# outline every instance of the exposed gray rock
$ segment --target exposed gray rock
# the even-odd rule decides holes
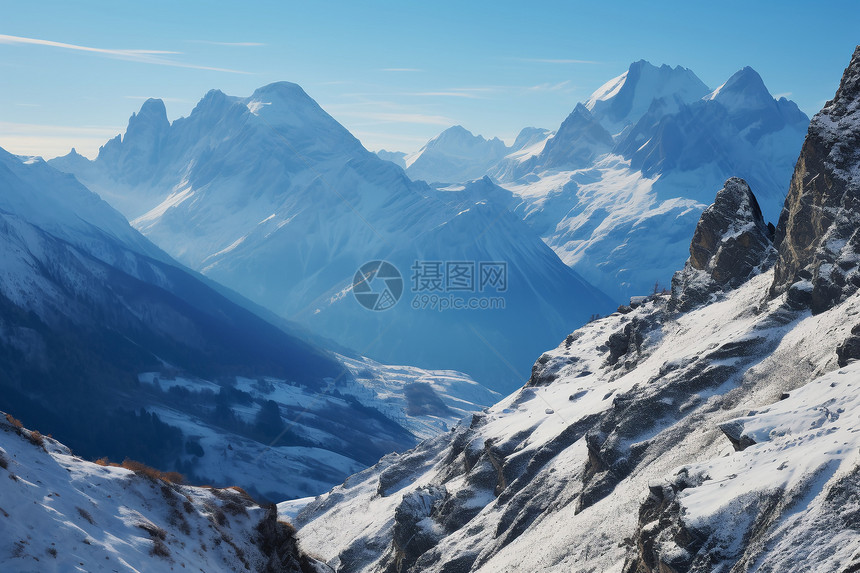
[[[860,46],[858,46],[844,75],[835,96],[812,120],[793,176],[784,208],[777,226],[775,244],[779,252],[770,296],[776,296],[788,291],[797,281],[804,281],[802,273],[810,275],[807,302],[814,313],[828,309],[860,288],[860,232],[860,118]]]
[[[395,510],[391,561],[387,570],[392,573],[399,573],[407,571],[421,555],[436,545],[441,537],[441,530],[437,531],[431,518],[439,504],[448,495],[444,486],[426,485],[404,495],[402,500]]]
[[[734,421],[730,421],[719,426],[721,430],[729,440],[736,451],[743,451],[748,447],[757,443],[751,438],[743,434],[744,426],[738,422]]]
[[[860,359],[860,323],[852,328],[850,336],[841,344],[836,349],[838,360],[838,366],[843,367],[853,360]]]
[[[750,188],[743,179],[733,177],[727,180],[723,188],[717,194],[714,204],[704,211],[696,228],[690,247],[690,257],[682,270],[675,273],[672,280],[671,310],[685,311],[709,301],[714,294],[737,287],[770,264],[774,253],[772,245],[773,227],[765,223],[758,203]]]

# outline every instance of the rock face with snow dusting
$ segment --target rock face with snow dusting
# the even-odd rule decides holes
[[[776,242],[779,254],[772,290],[772,294],[781,294],[799,282],[807,284],[797,287],[808,291],[808,303],[814,312],[820,312],[849,295],[860,286],[860,269],[857,262],[860,249],[860,47],[854,53],[836,94],[812,120],[798,162],[776,233]]]
[[[308,505],[295,519],[302,546],[341,572],[416,572],[623,571],[627,573],[742,571],[844,572],[860,570],[860,494],[856,485],[860,467],[860,404],[857,391],[860,363],[852,363],[845,341],[859,335],[852,325],[860,314],[860,292],[849,288],[813,315],[786,292],[769,295],[776,271],[753,264],[758,255],[769,253],[766,230],[745,184],[731,179],[698,230],[689,268],[703,272],[724,294],[685,312],[672,312],[669,297],[662,294],[582,327],[538,359],[531,382],[481,414],[399,456],[389,456]],[[733,228],[749,230],[751,249],[729,248]],[[727,271],[718,262],[738,259],[738,268]],[[847,218],[859,216],[844,196]],[[828,176],[823,171],[808,173],[809,179]],[[859,104],[856,96],[844,108]]]
[[[765,223],[756,199],[746,182],[738,178],[730,178],[717,194],[715,202],[703,212],[695,231],[690,247],[690,257],[682,270],[674,274],[672,281],[672,296],[670,307],[680,310],[689,310],[694,306],[708,301],[711,295],[724,289],[732,289],[759,272],[772,253],[773,226]]]

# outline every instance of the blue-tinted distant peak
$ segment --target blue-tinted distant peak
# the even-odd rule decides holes
[[[758,109],[774,105],[774,99],[765,85],[761,77],[753,68],[746,66],[734,74],[722,85],[706,96],[705,99],[717,101],[731,110],[740,109]]]

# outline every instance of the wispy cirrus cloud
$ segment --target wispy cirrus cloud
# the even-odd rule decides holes
[[[549,82],[536,85],[525,88],[529,91],[538,92],[555,91],[559,91],[572,88],[570,80],[560,82],[556,83]]]
[[[229,47],[260,47],[265,46],[268,44],[257,42],[228,42],[220,41],[198,40],[187,40],[188,42],[193,43]]]
[[[417,92],[409,92],[398,94],[400,95],[422,97],[453,97],[471,99],[484,99],[483,97],[468,91],[453,91],[439,91]]]
[[[0,44],[13,45],[36,45],[66,50],[90,53],[130,61],[173,67],[232,73],[243,74],[250,74],[250,72],[231,69],[191,64],[171,59],[170,56],[181,55],[181,52],[160,50],[126,49],[111,49],[94,47],[40,39],[0,34]]]

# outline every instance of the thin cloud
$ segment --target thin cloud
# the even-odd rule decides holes
[[[53,135],[57,134],[72,135],[76,134],[81,135],[88,135],[111,136],[121,132],[124,128],[122,127],[100,126],[79,126],[57,125],[35,124],[27,123],[5,122],[0,121],[0,131],[9,134]]]
[[[778,93],[780,94],[774,94],[773,97],[775,99],[779,99],[783,97],[785,98],[789,98],[792,94],[793,92],[788,91],[790,92]]]
[[[601,64],[602,62],[589,60],[571,59],[553,59],[531,58],[515,58],[516,60],[525,62],[555,64]]]
[[[164,56],[178,55],[182,52],[157,50],[121,49],[107,49],[32,38],[14,36],[0,34],[0,44],[15,45],[36,45],[75,51],[91,53],[135,62],[181,68],[242,74],[249,74],[249,72],[230,69],[189,64],[169,59]]]
[[[40,156],[48,158],[64,155],[73,147],[80,153],[88,157],[95,157],[99,148],[108,139],[123,131],[124,127],[96,126],[85,125],[81,126],[34,124],[26,123],[0,122],[0,146],[11,153],[30,156]]]
[[[221,46],[230,47],[260,47],[265,46],[268,44],[257,42],[226,42],[218,41],[196,40],[187,40],[188,42],[201,44]]]
[[[540,84],[526,88],[530,91],[537,91],[541,92],[550,91],[559,91],[570,87],[570,80],[560,82],[556,83],[546,83]]]
[[[482,97],[467,91],[439,91],[435,92],[414,92],[402,93],[399,95],[423,97],[454,97],[472,99],[484,99]]]

